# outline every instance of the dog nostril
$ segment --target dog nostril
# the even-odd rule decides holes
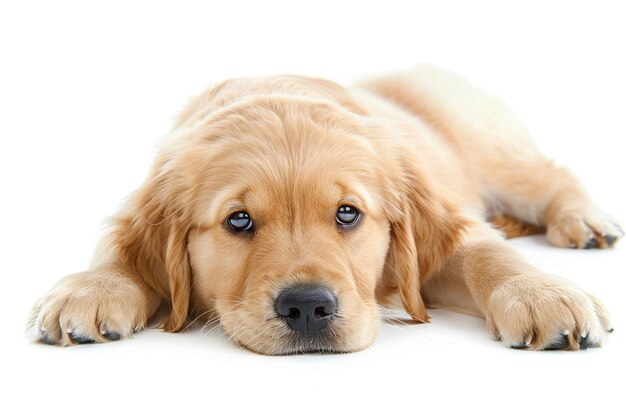
[[[332,315],[334,313],[332,312],[326,312],[326,310],[324,306],[320,306],[320,307],[315,308],[314,312],[314,316],[317,318],[325,318]]]
[[[299,310],[296,308],[290,308],[289,310],[289,314],[285,317],[292,319],[298,319],[300,316],[300,310]]]

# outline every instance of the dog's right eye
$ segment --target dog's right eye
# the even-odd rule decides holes
[[[235,232],[242,232],[251,231],[253,226],[252,220],[248,212],[244,211],[239,211],[230,215],[227,220],[227,223],[230,229]]]
[[[356,226],[359,220],[360,216],[360,212],[355,208],[351,206],[347,205],[343,205],[338,208],[336,215],[336,220],[338,225],[344,229],[348,229]]]

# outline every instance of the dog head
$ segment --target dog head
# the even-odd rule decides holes
[[[363,349],[374,341],[379,322],[377,297],[397,290],[408,313],[417,321],[429,320],[420,293],[420,281],[438,268],[453,249],[463,226],[456,213],[432,188],[416,154],[389,135],[400,134],[368,117],[356,106],[351,108],[344,102],[289,96],[256,94],[225,105],[218,105],[192,123],[177,128],[165,142],[150,175],[117,222],[113,240],[126,261],[172,308],[164,329],[175,332],[185,327],[192,306],[196,313],[212,312],[218,316],[225,331],[240,345],[263,354],[284,354],[315,351],[347,352]]]

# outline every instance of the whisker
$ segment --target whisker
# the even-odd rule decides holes
[[[207,314],[211,312],[214,309],[210,309],[206,311],[198,316],[187,325],[183,330],[184,331],[188,330],[192,325],[202,317]]]

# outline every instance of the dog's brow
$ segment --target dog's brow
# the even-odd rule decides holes
[[[361,203],[361,199],[355,196],[349,195],[351,196],[345,196],[343,199],[344,201],[349,203],[351,202],[356,204],[360,204]]]
[[[227,211],[230,212],[236,210],[242,210],[246,209],[246,206],[242,203],[240,203],[236,202],[238,203],[232,203],[227,206]]]
[[[342,203],[353,204],[359,207],[363,207],[363,201],[359,197],[352,195],[347,195],[349,196],[344,196],[341,200]]]
[[[207,219],[211,223],[214,219],[224,214],[222,211],[226,208],[229,212],[236,208],[245,209],[242,202],[236,197],[242,193],[239,188],[232,186],[221,190],[213,197],[206,213]]]
[[[348,204],[353,204],[363,209],[370,210],[377,210],[377,206],[371,195],[368,191],[363,185],[359,184],[345,184],[342,183],[338,184],[343,196],[341,201]]]

